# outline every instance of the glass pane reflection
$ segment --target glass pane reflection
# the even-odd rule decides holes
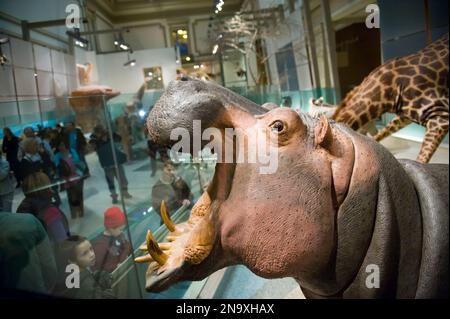
[[[139,114],[138,118],[114,111],[111,103],[107,103],[105,95],[75,98],[59,98],[55,100],[29,100],[20,102],[40,105],[39,110],[26,116],[18,116],[16,122],[4,119],[3,124],[11,123],[9,129],[2,132],[3,148],[2,165],[5,169],[11,186],[7,195],[2,194],[2,199],[8,197],[10,205],[2,205],[0,220],[2,227],[0,246],[2,274],[0,278],[2,287],[25,290],[29,292],[69,298],[182,298],[190,287],[190,282],[181,283],[160,294],[150,294],[145,291],[145,273],[148,265],[134,263],[134,257],[141,255],[138,247],[144,243],[147,230],[151,229],[158,241],[162,241],[168,231],[161,221],[158,207],[163,199],[170,204],[169,212],[175,223],[187,221],[192,207],[213,175],[215,161],[213,157],[205,156],[202,162],[194,162],[190,156],[183,154],[179,155],[179,161],[164,165],[169,158],[167,150],[156,149],[148,142],[145,131],[145,115]],[[77,288],[76,271],[79,271],[80,288]],[[50,112],[46,106],[49,102],[55,106]],[[176,189],[180,182],[184,187]]]

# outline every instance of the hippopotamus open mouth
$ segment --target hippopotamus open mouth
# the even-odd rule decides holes
[[[169,147],[177,142],[169,138],[173,129],[182,128],[193,134],[193,120],[201,120],[202,130],[215,127],[223,133],[227,128],[240,129],[245,132],[256,130],[264,133],[258,135],[256,144],[264,143],[277,150],[277,168],[269,174],[261,174],[262,163],[245,161],[222,162],[219,158],[212,181],[193,208],[189,220],[185,223],[174,225],[162,203],[161,215],[170,232],[165,243],[158,244],[149,231],[145,248],[149,254],[136,260],[150,262],[146,280],[146,290],[158,292],[181,280],[201,280],[217,270],[230,265],[243,264],[258,275],[267,278],[293,277],[297,279],[308,296],[341,296],[346,291],[354,291],[355,282],[364,272],[363,266],[375,260],[381,268],[386,263],[377,249],[387,236],[379,240],[373,230],[386,221],[386,202],[379,197],[385,188],[401,187],[401,200],[389,200],[397,204],[395,211],[420,209],[413,184],[401,173],[383,179],[380,161],[386,161],[390,167],[402,167],[383,147],[339,124],[328,121],[326,117],[312,118],[288,108],[274,108],[270,105],[259,106],[217,85],[195,80],[172,82],[150,113],[147,122],[150,138],[159,145]],[[412,234],[421,230],[420,215],[396,213],[399,221],[411,228],[400,240],[402,246],[405,240],[413,247],[397,262],[398,268],[407,271],[414,269],[416,274],[420,264],[421,238],[416,239]],[[391,281],[391,272],[386,271],[381,274]]]

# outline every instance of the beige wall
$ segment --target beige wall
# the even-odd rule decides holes
[[[136,60],[136,65],[133,67],[124,67],[123,65],[128,59],[126,52],[97,55],[96,59],[98,64],[99,83],[104,85],[108,85],[118,90],[122,93],[135,93],[144,82],[143,68],[160,66],[162,69],[164,86],[167,86],[170,81],[175,80],[177,66],[175,62],[176,58],[174,48],[163,48],[159,49],[155,49],[137,50],[129,57]]]

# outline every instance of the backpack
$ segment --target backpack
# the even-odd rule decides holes
[[[28,200],[30,199],[26,199],[18,206],[16,213],[27,213],[31,214],[37,218],[47,232],[48,232],[48,228],[44,217],[48,209],[55,208],[59,211],[61,216],[63,220],[64,227],[66,231],[68,236],[70,235],[69,224],[67,219],[64,213],[60,209],[57,205],[54,205],[50,203],[45,204],[41,205],[37,202]]]
[[[66,178],[71,176],[72,174],[72,169],[68,163],[63,159],[60,160],[59,169],[59,175],[62,177],[66,177]]]
[[[25,156],[20,163],[20,169],[22,176],[24,180],[27,176],[37,172],[44,172],[44,165],[42,160],[37,161],[33,161],[32,159],[27,156]]]

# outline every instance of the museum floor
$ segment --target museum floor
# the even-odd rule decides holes
[[[395,137],[390,137],[380,142],[383,145],[393,153],[396,158],[402,159],[416,159],[420,149],[421,143]],[[442,145],[441,145],[431,159],[430,163],[440,163],[449,164],[449,150],[448,145]]]
[[[304,298],[298,284],[291,278],[268,280],[258,277],[242,266],[236,266],[229,270],[226,274],[228,280],[222,280],[222,283],[214,293],[214,297],[221,298]],[[111,202],[102,169],[98,162],[96,153],[87,156],[92,176],[85,181],[84,191],[86,212],[84,218],[71,220],[65,192],[61,193],[62,209],[68,217],[72,232],[89,237],[103,229],[103,213],[105,209],[111,206]],[[130,192],[134,197],[126,202],[128,215],[134,206],[140,203],[140,207],[148,207],[150,203],[151,186],[159,179],[159,174],[153,177],[150,176],[150,165],[149,160],[145,153],[145,143],[141,141],[140,145],[135,145],[134,151],[138,159],[128,163],[124,166],[129,183]],[[398,158],[415,159],[420,149],[420,143],[394,137],[389,137],[381,143]],[[441,146],[432,159],[431,163],[449,163],[449,151],[448,146]],[[159,216],[153,213],[150,217],[145,219],[145,224],[138,227],[156,229],[159,225]],[[21,189],[17,189],[15,195],[13,208],[14,212],[23,197]],[[192,188],[199,189],[198,185],[192,185],[198,182],[191,178],[190,182]],[[183,176],[185,172],[178,172]],[[200,194],[195,194],[196,198]]]

